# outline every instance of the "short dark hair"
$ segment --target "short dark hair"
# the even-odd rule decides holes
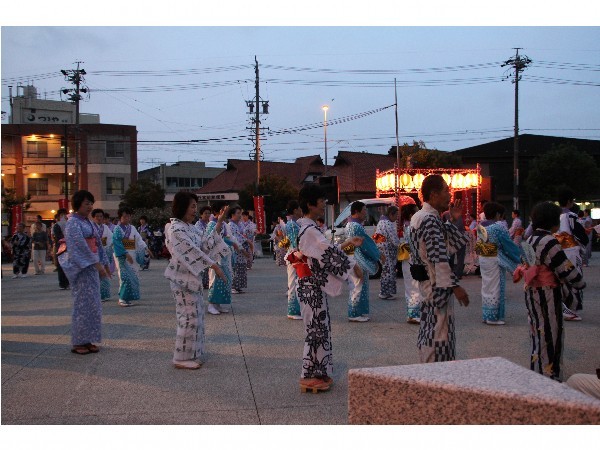
[[[401,211],[401,219],[402,221],[406,221],[410,219],[418,210],[418,208],[416,204],[406,204],[402,206]]]
[[[534,230],[538,228],[545,230],[550,230],[552,227],[560,225],[560,216],[562,212],[562,209],[554,203],[549,201],[536,204],[531,212],[532,226]]]
[[[288,215],[292,215],[295,210],[299,208],[299,202],[296,200],[291,200],[288,202],[287,209],[287,213]]]
[[[583,210],[579,210],[577,214],[578,214],[578,218],[582,218],[584,216],[584,212]]]
[[[202,206],[199,210],[199,214],[201,215],[207,210],[212,212],[212,210],[210,206],[206,205],[204,206]]]
[[[428,202],[430,198],[432,192],[441,192],[447,184],[442,176],[437,174],[433,174],[427,176],[422,183],[421,190],[423,201]]]
[[[93,209],[91,213],[91,217],[95,217],[97,214],[101,213],[104,218],[104,211],[102,209],[96,208],[97,209]]]
[[[486,203],[483,208],[483,209],[486,219],[491,220],[495,219],[497,214],[501,214],[500,215],[504,214],[505,208],[504,206],[496,202],[486,202]]]
[[[110,214],[108,212],[104,212],[103,214],[104,218],[106,218],[110,219]]]
[[[140,216],[139,220],[143,220],[147,222],[148,222],[148,217],[145,215],[141,215],[143,216]]]
[[[197,195],[191,192],[185,191],[180,191],[175,194],[173,201],[172,208],[172,212],[173,216],[180,220],[183,219],[192,200],[198,201]]]
[[[242,215],[243,216],[249,216],[249,211],[245,210],[243,210]]]
[[[324,190],[318,185],[313,183],[303,186],[299,192],[299,196],[298,201],[301,208],[304,214],[308,214],[309,210],[309,205],[316,206],[319,199],[326,199],[326,195]]]
[[[317,221],[323,223],[324,225],[325,221],[323,217],[319,217],[318,216]]]
[[[517,209],[512,210],[512,211],[518,218],[520,215],[520,211]]]
[[[222,201],[216,201],[218,202],[214,202],[211,206],[212,213],[215,215],[218,215],[223,207],[226,205],[226,202]]]
[[[231,218],[232,218],[235,213],[239,210],[243,210],[242,209],[238,204],[235,204],[231,206],[228,213],[228,217]]]
[[[57,215],[60,216],[62,214],[66,214],[64,215],[68,214],[68,212],[66,208],[59,208],[57,211]]]
[[[82,204],[84,200],[88,199],[91,203],[95,202],[94,196],[90,192],[86,190],[79,190],[73,194],[71,200],[71,204],[74,211],[78,211]]]
[[[591,215],[591,209],[587,208],[583,210],[585,211],[584,212],[588,214],[589,215]]]
[[[386,214],[388,217],[393,214],[399,211],[399,209],[397,206],[393,205],[392,205],[388,207],[386,211]]]
[[[562,207],[566,207],[567,203],[570,201],[575,199],[575,195],[574,191],[570,188],[566,187],[563,187],[557,190],[557,197],[559,205]]]
[[[362,211],[365,206],[366,205],[362,202],[360,201],[356,201],[351,204],[350,214],[353,215]]]
[[[131,207],[124,205],[126,206],[123,206],[119,207],[117,214],[118,218],[121,218],[124,213],[130,215],[134,214],[133,213],[133,209]]]

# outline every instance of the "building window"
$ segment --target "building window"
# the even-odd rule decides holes
[[[111,194],[116,195],[114,194],[123,195],[124,193],[124,178],[111,177],[107,177],[107,194]]]
[[[106,141],[106,158],[123,158],[125,155],[125,142],[121,141]]]
[[[69,178],[67,188],[68,186],[68,194],[70,195],[75,192],[74,191],[74,187],[73,180]],[[60,194],[63,195],[65,194],[65,174],[61,175],[61,185]]]
[[[45,141],[27,141],[26,152],[27,157],[34,157],[43,158],[48,157],[48,143]]]
[[[28,178],[28,193],[33,196],[48,195],[48,178]]]

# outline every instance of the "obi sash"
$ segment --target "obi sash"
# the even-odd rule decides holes
[[[135,250],[135,239],[129,239],[123,238],[122,241],[123,245],[126,250]]]
[[[563,249],[566,249],[578,246],[578,244],[573,235],[563,231],[554,235],[555,237],[558,241]]]
[[[491,243],[478,241],[475,245],[475,250],[478,255],[486,257],[493,257],[498,255],[498,245]]]
[[[519,265],[513,274],[513,282],[517,282],[524,278],[525,283],[525,287],[541,288],[542,287],[556,288],[559,284],[555,274],[545,265],[537,265],[531,266]]]

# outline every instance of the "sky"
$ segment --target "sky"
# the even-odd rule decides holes
[[[59,70],[74,69],[78,60],[87,73],[84,80],[91,93],[79,106],[82,113],[99,114],[102,123],[135,125],[138,131],[139,169],[185,160],[204,161],[211,167],[223,167],[228,158],[247,160],[254,151],[252,125],[246,102],[255,99],[255,57],[259,65],[259,98],[269,102],[269,114],[261,115],[261,150],[265,160],[291,162],[297,157],[320,154],[324,159],[324,113],[321,106],[328,105],[327,147],[329,165],[339,150],[385,153],[396,143],[395,92],[397,96],[399,142],[423,141],[428,148],[451,151],[512,136],[514,132],[515,89],[513,68],[501,65],[515,56],[515,49],[532,60],[519,81],[519,132],[594,139],[600,139],[600,27],[564,26],[509,27],[449,26],[215,26],[87,26],[81,27],[4,25],[1,34],[2,111],[9,111],[8,85],[33,84],[42,98],[60,100],[60,89],[71,87]],[[8,114],[3,114],[2,123],[8,123]]]

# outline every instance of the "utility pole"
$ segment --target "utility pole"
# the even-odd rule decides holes
[[[513,180],[513,209],[519,209],[519,138],[518,111],[518,83],[521,77],[520,73],[532,62],[527,56],[519,55],[519,50],[522,48],[515,48],[516,52],[515,56],[502,64],[502,67],[509,66],[515,69],[513,82],[515,85],[515,114],[514,137],[514,157]]]
[[[84,80],[83,76],[87,74],[84,69],[80,69],[81,61],[77,61],[77,70],[61,70],[61,72],[64,76],[66,80],[73,84],[76,88],[72,89],[62,89],[62,93],[68,96],[69,100],[75,103],[76,110],[75,114],[76,134],[75,165],[74,187],[75,191],[79,189],[79,165],[80,143],[80,137],[81,135],[79,127],[79,103],[82,98],[81,93],[88,93],[88,89],[85,87],[80,87]]]
[[[396,143],[396,155],[397,163],[396,161],[395,186],[395,190],[396,202],[398,202],[399,194],[399,183],[400,159],[399,137],[398,135],[399,131],[398,118],[397,90],[396,83],[396,78],[394,78],[395,98],[395,121]]]
[[[251,118],[252,127],[246,129],[252,129],[254,132],[254,152],[249,153],[250,158],[255,160],[257,165],[256,192],[258,196],[258,190],[260,178],[260,162],[263,158],[261,154],[261,146],[260,137],[261,127],[260,114],[269,114],[269,102],[260,99],[259,88],[259,68],[257,59],[255,55],[255,99],[246,102],[247,107],[250,108],[248,114],[254,117]]]

